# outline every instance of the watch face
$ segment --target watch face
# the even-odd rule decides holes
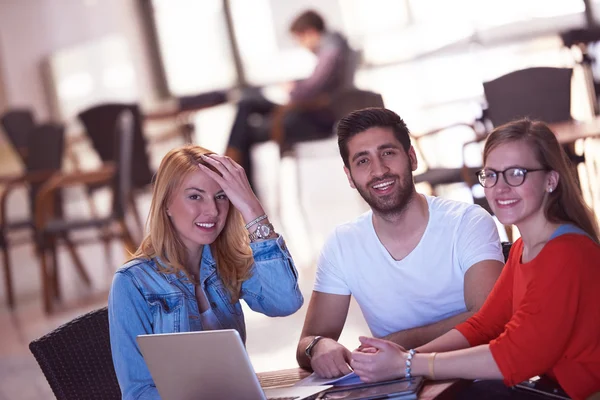
[[[264,238],[270,235],[271,231],[270,227],[267,225],[260,225],[258,228],[259,236],[262,238]]]

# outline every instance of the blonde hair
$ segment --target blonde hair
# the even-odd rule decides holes
[[[202,154],[213,154],[208,149],[194,145],[186,145],[169,151],[162,160],[155,177],[153,188],[153,194],[148,218],[146,224],[146,236],[131,258],[160,258],[161,262],[158,266],[160,272],[176,274],[183,273],[191,282],[198,283],[186,270],[185,266],[187,262],[188,253],[166,211],[168,205],[172,196],[188,174],[197,171],[200,163],[215,171],[215,169],[200,158]],[[217,238],[210,246],[211,252],[216,262],[217,272],[231,296],[233,303],[239,300],[242,282],[249,278],[253,259],[248,237],[241,214],[236,208],[230,206],[224,228]]]
[[[510,122],[495,129],[489,136],[484,147],[483,158],[484,166],[491,151],[503,144],[517,141],[521,141],[529,144],[534,152],[537,160],[544,169],[556,171],[559,175],[558,185],[550,195],[544,209],[546,219],[554,223],[572,223],[586,232],[597,244],[599,240],[598,226],[593,213],[584,200],[572,170],[572,165],[565,152],[560,145],[555,135],[546,124],[540,121],[532,121],[527,118]]]

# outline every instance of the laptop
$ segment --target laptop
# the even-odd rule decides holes
[[[309,399],[332,386],[325,385],[262,389],[239,334],[235,329],[164,334],[138,335],[137,342],[160,395],[163,400],[195,400],[204,399],[269,400],[273,399],[298,400]]]

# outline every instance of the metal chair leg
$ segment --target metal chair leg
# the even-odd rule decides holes
[[[75,267],[80,276],[87,286],[91,286],[91,280],[86,270],[82,261],[77,252],[73,243],[69,238],[67,233],[63,233],[62,237],[73,261]]]
[[[60,301],[62,296],[61,295],[58,268],[58,256],[57,252],[58,242],[58,238],[54,235],[50,240],[50,248],[51,264],[49,270],[51,274],[52,292],[53,298]]]
[[[39,245],[39,255],[41,270],[41,277],[43,300],[43,304],[44,310],[47,314],[51,314],[53,310],[52,279],[52,275],[50,274],[47,257],[48,257],[45,244]]]
[[[8,245],[4,245],[2,250],[3,254],[4,271],[5,279],[5,284],[7,303],[10,309],[14,309],[15,303],[14,294],[12,284],[12,278],[10,260]]]

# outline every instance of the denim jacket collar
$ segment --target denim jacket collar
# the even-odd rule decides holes
[[[201,282],[203,285],[207,278],[211,276],[216,269],[216,262],[213,257],[211,250],[210,245],[204,245],[200,265],[200,272]],[[170,273],[160,272],[163,277],[170,283],[176,280],[180,280],[187,285],[191,284],[187,279],[185,275],[181,272],[174,273]],[[156,262],[166,269],[166,264],[160,257],[156,257]]]

